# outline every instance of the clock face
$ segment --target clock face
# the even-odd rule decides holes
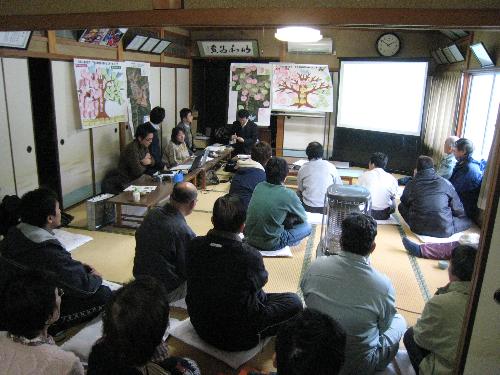
[[[376,46],[378,51],[380,55],[385,56],[393,56],[399,52],[401,46],[399,38],[394,34],[388,33],[380,36],[377,41]]]

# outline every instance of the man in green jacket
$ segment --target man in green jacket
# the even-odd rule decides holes
[[[307,215],[297,195],[292,190],[285,187],[284,182],[288,172],[287,162],[281,158],[273,157],[267,163],[265,168],[266,174],[266,180],[257,185],[252,195],[248,208],[244,232],[247,243],[259,249],[269,251],[279,250],[287,246],[294,246],[311,233],[311,226],[307,221]]]
[[[438,289],[436,293],[426,304],[422,313],[415,326],[408,329],[404,336],[404,343],[407,349],[410,360],[417,374],[437,374],[442,375],[453,374],[457,358],[457,350],[465,313],[469,300],[472,273],[473,273],[476,254],[476,248],[466,245],[459,245],[453,250],[450,265],[448,270],[450,283],[446,286]]]

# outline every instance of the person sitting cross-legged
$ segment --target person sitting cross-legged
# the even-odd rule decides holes
[[[88,361],[88,370],[87,375],[141,375],[145,374],[156,375],[200,375],[200,371],[196,363],[189,358],[169,357],[167,343],[162,339],[169,324],[169,300],[165,289],[162,284],[152,277],[142,277],[126,284],[116,292],[112,300],[106,307],[103,317],[103,336],[93,346]]]
[[[340,242],[342,250],[337,254],[317,258],[306,272],[301,284],[306,306],[324,313],[337,320],[346,331],[347,341],[345,363],[340,374],[372,374],[378,370],[382,370],[390,363],[397,353],[400,340],[406,328],[406,323],[403,317],[396,313],[395,291],[388,277],[375,270],[370,264],[369,257],[376,247],[377,223],[371,216],[361,213],[351,213],[341,222],[342,230]]]
[[[180,182],[175,185],[169,201],[164,206],[149,210],[142,223],[135,233],[136,247],[133,271],[134,277],[151,276],[161,281],[169,294],[169,301],[172,302],[184,298],[186,294],[186,278],[185,255],[189,240],[195,237],[195,234],[186,222],[185,217],[191,214],[196,205],[197,199],[197,188],[189,182]]]
[[[302,302],[295,293],[266,293],[262,289],[268,280],[268,273],[265,268],[262,256],[259,251],[243,241],[240,236],[245,224],[245,209],[239,198],[228,194],[217,199],[213,208],[212,222],[214,226],[205,236],[197,237],[189,242],[186,261],[187,279],[187,291],[186,302],[192,325],[201,339],[217,348],[228,351],[242,351],[255,347],[261,339],[275,334],[281,324],[302,311]]]
[[[421,316],[417,321],[416,325],[407,330],[403,340],[413,367],[417,374],[438,374],[442,375],[455,374],[454,369],[457,359],[457,352],[463,324],[471,290],[471,281],[477,252],[475,248],[467,245],[459,245],[453,250],[448,273],[450,282],[445,287],[439,288],[435,295],[426,303]]]
[[[399,212],[410,228],[415,234],[444,238],[449,237],[456,233],[469,229],[472,223],[465,213],[464,208],[457,193],[450,182],[436,174],[432,158],[422,155],[417,159],[416,173],[414,177],[406,186],[401,197],[400,203],[398,207]]]
[[[396,203],[396,196],[398,189],[398,184],[396,179],[390,174],[383,170],[387,166],[388,158],[386,154],[377,151],[376,153],[372,154],[368,166],[370,170],[366,172],[358,179],[358,184],[369,190],[372,202],[371,216],[377,220],[387,220],[394,211],[395,213]]]
[[[46,272],[56,286],[63,288],[65,292],[61,305],[60,320],[50,328],[52,333],[69,328],[84,321],[89,320],[98,315],[112,295],[111,290],[102,284],[102,277],[95,269],[88,265],[73,259],[71,255],[55,236],[53,230],[61,225],[61,212],[56,194],[51,190],[44,188],[38,188],[23,195],[21,199],[21,223],[16,226],[10,228],[5,239],[0,242],[0,290],[7,281],[9,276],[14,277],[20,273],[32,270]]]
[[[251,155],[251,159],[245,160],[238,160],[236,172],[232,179],[230,187],[229,194],[236,195],[242,200],[246,210],[249,203],[253,192],[257,184],[266,180],[265,166],[272,155],[272,150],[270,145],[265,142],[260,142],[252,146]]]
[[[285,187],[284,182],[288,172],[287,162],[281,158],[273,157],[266,163],[266,181],[260,183],[256,186],[248,207],[244,233],[247,242],[258,249],[272,251],[296,245],[311,233],[311,226],[307,221],[307,215],[298,197],[292,190]]]
[[[342,185],[342,181],[336,168],[333,164],[323,159],[324,150],[322,145],[317,142],[310,142],[305,150],[309,161],[302,166],[298,172],[297,177],[297,193],[301,199],[303,205],[306,211],[313,213],[324,213],[325,198],[328,187],[333,184],[337,184]]]
[[[11,278],[3,291],[3,300],[0,306],[0,318],[6,331],[0,333],[0,374],[5,375],[27,375],[31,374],[50,375],[84,375],[84,370],[80,361],[73,353],[62,350],[55,344],[54,340],[48,333],[48,327],[58,320],[60,314],[61,296],[65,293],[41,272],[30,271]]]

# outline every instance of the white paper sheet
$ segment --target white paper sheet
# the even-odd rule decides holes
[[[64,230],[58,229],[53,229],[55,236],[68,252],[70,252],[88,242],[94,239],[89,236],[69,232]]]
[[[380,225],[399,225],[398,221],[395,219],[393,215],[390,215],[389,219],[385,220],[376,220],[377,224]]]
[[[416,234],[415,235],[424,243],[444,243],[458,241],[460,237],[465,233],[463,232],[458,232],[460,233],[456,233],[450,237],[446,238],[439,238],[435,237]]]

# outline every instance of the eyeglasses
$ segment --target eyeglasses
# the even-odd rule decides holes
[[[64,295],[64,291],[63,289],[58,287],[57,289],[57,293],[59,297],[62,297]]]

